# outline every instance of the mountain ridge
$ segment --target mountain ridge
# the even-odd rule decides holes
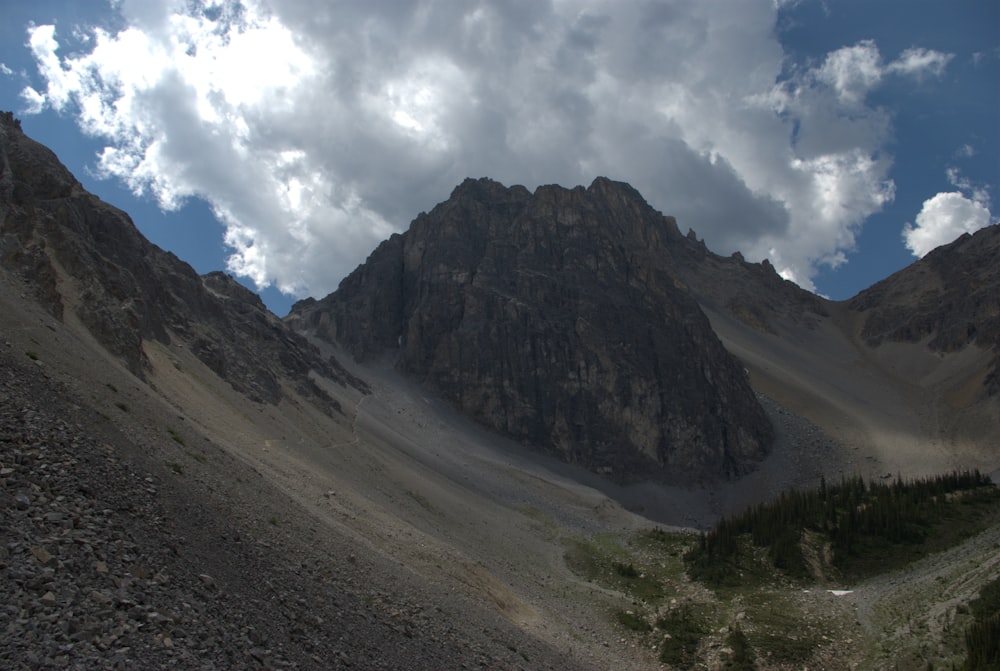
[[[286,322],[303,332],[345,345],[360,360],[390,353],[398,368],[482,423],[509,436],[623,481],[641,477],[705,478],[738,476],[766,453],[773,434],[739,364],[722,348],[696,302],[664,259],[670,240],[681,240],[675,221],[654,211],[631,186],[599,177],[588,187],[541,186],[533,193],[484,178],[464,180],[447,200],[414,220],[408,232],[385,241],[332,295],[318,301],[296,303]]]
[[[309,379],[309,370],[317,370],[348,385],[337,361],[322,360],[308,342],[281,328],[281,322],[267,310],[259,297],[219,271],[200,277],[191,266],[146,240],[126,213],[89,194],[50,150],[28,138],[8,112],[0,122],[0,171],[0,214],[5,226],[0,241],[0,263],[32,280],[36,297],[56,319],[75,318],[111,353],[121,358],[133,374],[144,380],[151,366],[142,345],[147,340],[191,348],[198,358],[250,399],[275,404],[283,397],[282,379],[331,413],[337,405]]]

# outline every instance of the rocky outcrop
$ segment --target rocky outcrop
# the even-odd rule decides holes
[[[0,265],[24,277],[34,289],[38,301],[60,320],[69,309],[106,349],[121,359],[134,374],[143,379],[149,366],[142,344],[148,340],[186,345],[212,370],[253,401],[276,403],[282,398],[283,380],[330,413],[337,404],[309,378],[312,370],[348,385],[352,383],[334,360],[321,358],[317,350],[268,311],[258,297],[221,272],[201,277],[187,264],[144,239],[127,214],[88,193],[51,151],[27,137],[9,112],[0,114]]]
[[[776,334],[778,322],[802,325],[811,328],[829,314],[826,300],[801,288],[793,282],[783,279],[766,259],[759,263],[748,263],[739,252],[727,257],[714,254],[690,230],[683,240],[671,246],[672,267],[702,307],[730,316],[760,332]]]
[[[1000,392],[1000,266],[1000,225],[993,225],[971,234],[966,233],[953,242],[933,250],[920,260],[860,293],[847,304],[850,310],[861,313],[863,321],[861,335],[870,346],[876,347],[886,342],[918,342],[926,340],[928,348],[941,353],[955,352],[973,344],[993,351],[995,356],[985,379],[985,386],[991,395]]]
[[[860,293],[849,302],[851,310],[865,313],[862,335],[870,345],[876,346],[886,341],[916,342],[929,337],[928,346],[936,351],[947,352],[958,350],[973,342],[990,348],[1000,343],[1000,266],[995,262],[1000,256],[1000,225],[994,225],[970,234],[966,233],[953,242],[935,249],[920,260]]]
[[[773,430],[752,393],[743,368],[721,345],[672,262],[671,245],[687,244],[672,219],[654,211],[631,186],[599,178],[588,188],[539,187],[533,194],[521,186],[507,187],[487,179],[464,181],[447,201],[415,219],[406,233],[388,239],[328,297],[296,303],[287,321],[299,330],[342,345],[361,361],[391,355],[396,366],[485,425],[528,444],[549,450],[565,460],[623,480],[642,478],[710,478],[736,475],[751,467],[768,450]]]

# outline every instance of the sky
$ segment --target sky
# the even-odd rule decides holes
[[[89,190],[126,211],[148,238],[204,272],[225,270],[256,291],[279,316],[298,298],[325,296],[383,240],[441,201],[466,177],[490,177],[508,185],[588,185],[598,176],[629,182],[659,211],[676,217],[682,232],[692,229],[717,254],[740,252],[751,262],[768,258],[784,277],[829,298],[844,300],[962,234],[997,223],[1000,208],[1000,4],[993,0],[398,0],[0,0],[0,109],[14,110],[27,134],[50,147]]]

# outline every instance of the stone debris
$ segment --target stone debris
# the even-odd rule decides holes
[[[370,567],[351,552],[339,558],[340,575],[301,549],[305,544],[248,538],[246,529],[236,530],[221,510],[207,511],[200,492],[174,490],[171,483],[185,480],[148,472],[151,461],[139,462],[110,444],[127,439],[99,418],[91,419],[76,405],[74,414],[35,367],[16,366],[0,351],[0,611],[0,669],[12,671],[43,669],[279,669],[518,668],[525,660],[500,646],[489,649],[494,624],[431,616],[417,594],[380,592],[372,599]],[[543,667],[553,668],[557,655],[548,650],[549,660]]]

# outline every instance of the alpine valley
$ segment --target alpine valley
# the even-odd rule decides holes
[[[771,265],[716,255],[626,184],[599,176],[588,186],[509,187],[487,179],[467,179],[443,202],[382,243],[330,296],[302,300],[282,319],[224,272],[199,276],[186,262],[146,241],[126,214],[85,191],[51,151],[26,136],[12,113],[0,117],[0,668],[217,669],[804,669],[976,668],[978,634],[1000,602],[1000,497],[988,481],[1000,467],[1000,225],[963,236],[845,302],[828,301],[780,278]],[[739,532],[740,514],[815,500],[825,512],[811,522],[782,517],[781,545],[763,543],[758,530]],[[848,536],[885,504],[884,520]],[[725,564],[704,563],[726,541]]]

